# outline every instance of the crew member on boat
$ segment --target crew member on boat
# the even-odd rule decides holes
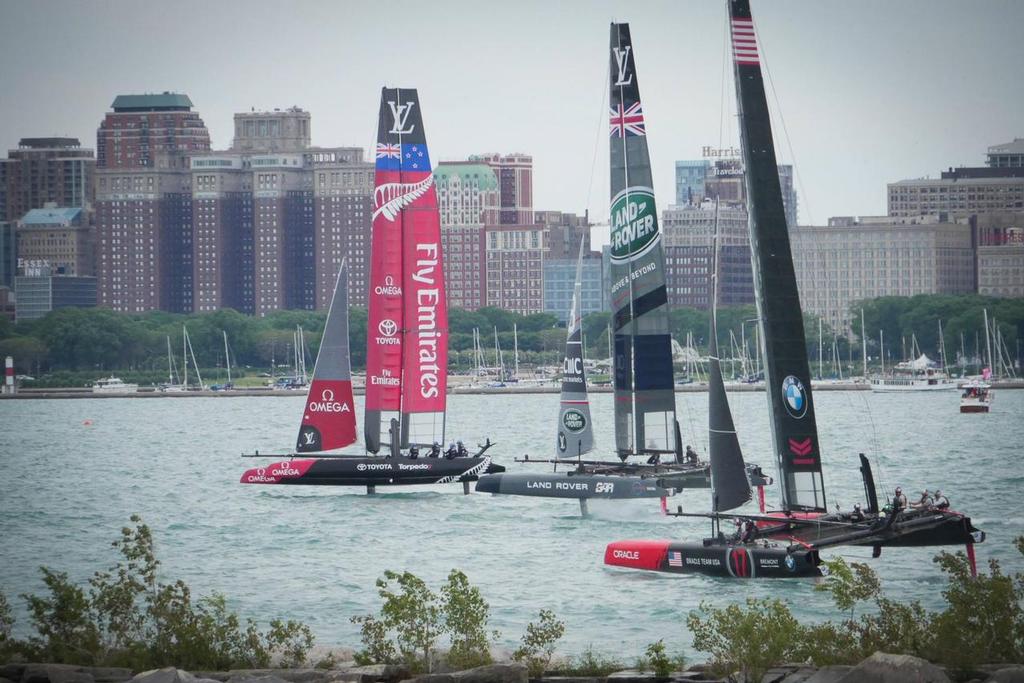
[[[699,465],[700,461],[697,454],[690,445],[687,445],[685,454],[686,458],[686,463],[690,465]]]
[[[938,489],[936,489],[935,494],[933,501],[934,507],[940,510],[944,510],[950,508],[950,503],[947,497]]]
[[[920,499],[912,504],[911,505],[912,508],[926,508],[932,506],[933,500],[928,490],[926,488],[922,493]]]
[[[901,511],[906,509],[908,505],[907,498],[903,493],[901,487],[897,486],[895,490],[895,494],[892,503],[893,509],[897,511]]]

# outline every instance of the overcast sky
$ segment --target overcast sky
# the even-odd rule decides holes
[[[280,2],[276,1],[74,2],[0,0],[0,146],[11,149],[21,137],[70,135],[95,148],[95,131],[116,94],[168,91],[188,93],[210,131],[215,149],[231,145],[233,112],[299,106],[311,112],[314,145],[368,145],[374,141],[380,86],[418,87],[432,158],[449,161],[484,151],[523,152],[533,155],[535,208],[580,212],[589,207],[595,220],[606,220],[608,197],[607,49],[609,21],[630,21],[659,206],[673,202],[674,160],[699,158],[703,145],[730,147],[738,144],[731,67],[723,70],[727,33],[725,0],[605,1],[512,0],[499,2],[453,0]],[[932,175],[951,165],[982,165],[986,147],[1024,136],[1024,2],[1013,0],[753,0],[753,13],[779,106],[772,103],[778,158],[797,167],[801,223],[823,223],[829,216],[885,214],[885,183]]]

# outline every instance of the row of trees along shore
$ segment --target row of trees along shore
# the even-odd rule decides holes
[[[291,363],[295,328],[304,329],[308,368],[316,355],[326,316],[324,311],[280,310],[260,319],[227,309],[209,313],[187,315],[153,311],[142,314],[121,314],[103,308],[80,309],[59,309],[38,320],[17,323],[0,318],[0,356],[13,356],[18,373],[36,377],[36,386],[78,386],[115,371],[124,379],[146,384],[168,379],[168,337],[177,368],[181,367],[182,327],[187,327],[196,358],[210,381],[222,381],[225,375],[223,333],[227,332],[233,376],[257,375]],[[919,348],[933,358],[939,358],[939,324],[941,320],[948,365],[955,365],[962,341],[967,357],[984,356],[983,309],[995,320],[1011,358],[1017,356],[1020,337],[1024,337],[1024,300],[969,296],[923,295],[912,297],[884,297],[858,302],[851,306],[853,330],[835,330],[823,323],[821,347],[826,364],[835,356],[859,375],[861,354],[860,319],[863,310],[869,360],[877,367],[880,331],[885,339],[886,366],[901,359],[914,334]],[[495,327],[506,365],[511,365],[515,326],[521,366],[560,365],[566,329],[549,313],[523,315],[489,306],[475,311],[450,309],[450,371],[467,372],[474,368],[473,331],[479,329],[485,364],[495,365],[494,336]],[[719,346],[728,357],[731,338],[746,340],[749,357],[754,355],[755,306],[734,306],[719,309]],[[707,353],[708,311],[678,307],[670,312],[672,336],[684,346],[690,334],[699,353]],[[586,353],[589,358],[608,358],[609,313],[592,313],[583,319]],[[350,337],[353,368],[365,368],[366,309],[350,309]],[[808,352],[816,373],[819,348],[819,322],[816,316],[804,315]]]

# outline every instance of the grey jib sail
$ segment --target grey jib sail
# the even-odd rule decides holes
[[[734,68],[748,204],[750,234],[756,294],[762,332],[761,337],[765,360],[765,376],[775,450],[779,466],[784,510],[826,511],[826,503],[802,316],[778,174],[776,158],[755,33],[748,0],[729,0]]]
[[[646,452],[675,452],[675,401],[663,252],[653,189],[645,126],[628,23],[611,25],[610,56],[610,156],[611,298],[614,321],[614,368],[616,448],[620,457]]]
[[[709,344],[709,454],[713,511],[717,512],[730,510],[739,507],[751,499],[751,490],[724,385],[721,370],[717,339],[717,307],[719,287],[718,208],[716,201],[715,230],[713,253],[712,298]]]
[[[593,435],[582,352],[582,316],[581,279],[583,248],[585,241],[581,239],[580,253],[578,258],[573,297],[568,321],[567,338],[563,367],[560,409],[558,417],[556,451],[556,458],[576,458],[593,449]]]

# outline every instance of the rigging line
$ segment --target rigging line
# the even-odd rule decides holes
[[[729,60],[729,50],[731,38],[730,33],[730,23],[728,13],[726,13],[725,20],[723,27],[723,36],[722,65],[720,83],[719,129],[719,137],[718,142],[720,150],[722,147],[724,134],[725,100],[726,67]]]
[[[759,46],[763,71],[767,75],[773,99],[783,131],[793,168],[795,178],[799,187],[800,192],[804,197],[806,207],[807,220],[806,224],[815,225],[810,207],[809,197],[803,184],[792,143],[774,84],[769,66],[769,62],[763,41],[760,38],[760,32],[755,23],[755,33],[759,38]]]
[[[609,108],[608,101],[610,86],[610,69],[606,68],[602,88],[601,101],[596,129],[593,152],[590,180],[588,185],[587,196],[585,207],[589,210],[596,173],[597,156],[599,151],[603,121],[608,115]]]

